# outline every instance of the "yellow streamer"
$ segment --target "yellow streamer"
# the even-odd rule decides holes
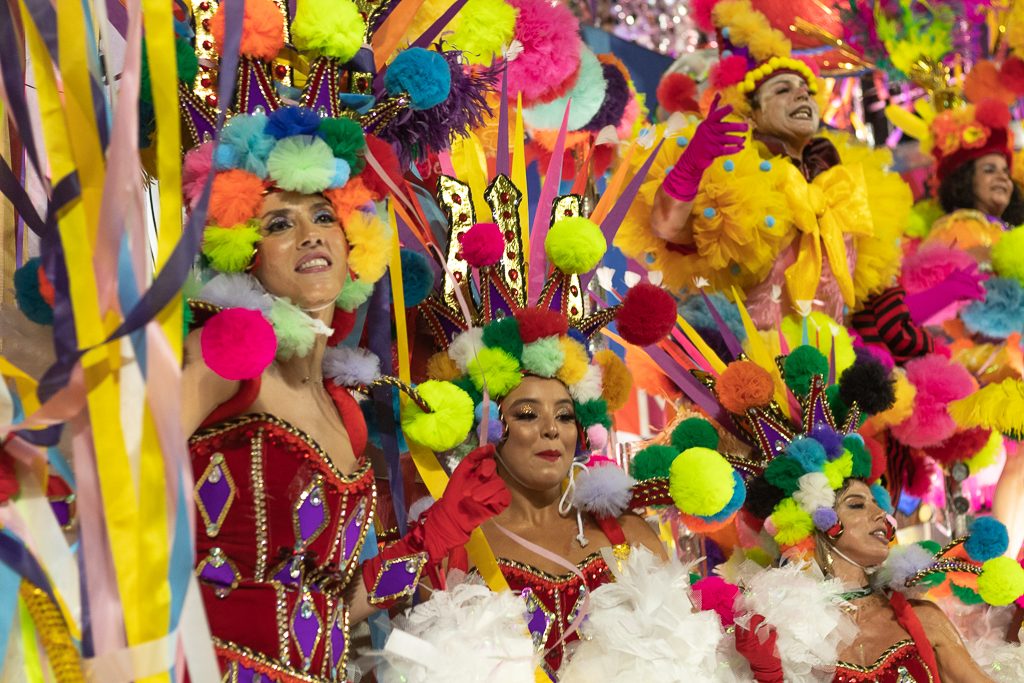
[[[36,395],[37,381],[2,356],[0,356],[0,375],[14,381],[26,418],[39,409],[40,405]]]
[[[719,357],[703,339],[700,334],[680,315],[677,315],[677,325],[681,328],[685,335],[710,364],[713,370],[717,373],[721,373],[725,368],[725,364]]]
[[[771,373],[775,387],[775,399],[783,413],[788,419],[791,415],[787,391],[775,361],[769,348],[755,326],[744,304],[739,291],[733,286],[732,293],[743,323],[747,338],[747,350],[750,360]]]
[[[481,143],[476,135],[470,132],[467,138],[459,138],[452,144],[451,153],[452,163],[457,175],[469,185],[477,222],[488,222],[492,220],[492,212],[484,197],[487,184],[485,171],[486,167],[486,160]]]
[[[529,200],[527,188],[525,144],[524,124],[522,112],[522,92],[517,94],[517,103],[515,115],[515,130],[513,140],[513,155],[511,173],[511,179],[515,185],[523,194],[519,207],[519,221],[524,255],[530,255],[529,214]],[[524,261],[523,281],[524,285],[529,282],[529,260],[527,257]]]

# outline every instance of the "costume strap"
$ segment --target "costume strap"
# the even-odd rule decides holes
[[[256,377],[240,381],[238,390],[234,395],[214,409],[201,425],[202,429],[243,413],[253,404],[259,395],[261,384],[261,375]]]
[[[596,516],[595,514],[594,519],[597,524],[613,546],[626,544],[627,540],[624,531],[616,518],[608,516]]]
[[[898,622],[910,635],[923,662],[931,673],[932,679],[938,683],[940,681],[938,665],[935,657],[934,650],[917,615],[904,595],[897,591],[890,596],[890,603],[895,613]]]

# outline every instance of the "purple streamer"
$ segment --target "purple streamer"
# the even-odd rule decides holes
[[[412,47],[428,48],[434,41],[441,32],[452,20],[463,7],[468,0],[455,0],[449,9],[443,14],[420,36],[415,41],[412,45]]]
[[[510,175],[510,162],[508,125],[509,121],[507,71],[508,65],[507,61],[503,64],[502,71],[501,98],[499,115],[496,166],[496,174],[501,175]]]
[[[57,604],[49,582],[44,571],[29,550],[15,537],[8,530],[0,530],[0,561],[18,574],[25,580],[47,593],[50,600]]]
[[[710,417],[734,434],[741,436],[731,419],[710,391],[687,371],[679,367],[668,353],[656,346],[643,347],[659,367],[680,389],[689,399]]]

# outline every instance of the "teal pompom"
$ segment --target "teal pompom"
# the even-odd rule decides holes
[[[214,157],[215,167],[224,170],[235,168],[247,171],[261,178],[267,178],[267,160],[277,141],[274,137],[266,133],[267,119],[265,115],[258,113],[250,115],[237,115],[228,120],[220,134]]]
[[[786,449],[786,455],[799,462],[805,473],[822,472],[826,459],[826,454],[822,445],[816,439],[804,437],[798,437],[791,442]]]
[[[14,274],[14,281],[15,297],[18,307],[27,318],[33,322],[43,325],[49,325],[53,323],[53,309],[41,295],[39,287],[39,270],[42,266],[39,256],[28,259]]]
[[[416,110],[429,109],[445,101],[448,97],[451,85],[451,72],[447,61],[438,53],[431,50],[413,47],[400,52],[388,67],[384,75],[384,84],[388,92],[393,95],[408,93],[411,100],[410,108]]]
[[[972,560],[979,562],[985,562],[1001,555],[1006,552],[1009,544],[1009,539],[1006,527],[996,519],[989,517],[978,517],[971,525],[969,535],[964,543],[964,549]]]
[[[412,308],[423,302],[434,288],[434,272],[426,256],[410,249],[402,248],[400,252],[403,283],[404,304],[406,308]]]
[[[884,511],[889,514],[893,514],[894,510],[889,492],[884,487],[877,483],[870,485],[871,491],[878,506]]]
[[[809,345],[801,345],[792,350],[785,358],[783,366],[785,383],[793,393],[804,397],[809,391],[813,375],[829,376],[829,362],[819,350]]]

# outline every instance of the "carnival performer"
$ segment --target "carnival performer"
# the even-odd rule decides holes
[[[818,309],[839,320],[844,310],[891,283],[899,264],[898,238],[910,207],[910,189],[896,176],[886,172],[887,154],[846,144],[840,136],[819,134],[818,79],[806,63],[790,56],[790,42],[745,0],[725,0],[713,4],[711,15],[723,56],[711,73],[709,89],[722,97],[711,102],[705,120],[695,127],[675,125],[662,130],[664,140],[647,185],[615,239],[618,246],[649,269],[662,271],[666,286],[681,291],[694,287],[695,277],[707,281],[713,289],[728,292],[733,285],[744,291],[752,315],[759,328],[773,328],[788,312]]]
[[[211,189],[202,251],[210,278],[192,303],[199,329],[186,338],[182,421],[189,431],[198,524],[196,566],[221,668],[229,678],[260,676],[275,681],[346,681],[351,625],[411,595],[424,572],[430,572],[484,520],[508,506],[508,493],[489,451],[475,451],[454,472],[445,494],[407,535],[365,560],[364,545],[372,535],[376,493],[373,473],[365,452],[368,431],[350,387],[370,384],[379,376],[377,358],[365,350],[340,344],[353,328],[354,311],[386,270],[391,230],[378,218],[372,201],[385,198],[382,177],[367,169],[372,156],[380,168],[395,154],[362,128],[374,128],[375,110],[360,122],[343,110],[333,88],[345,74],[338,69],[362,47],[367,28],[354,4],[300,2],[291,23],[291,39],[308,53],[313,73],[296,106],[285,106],[272,88],[259,88],[268,62],[283,46],[284,24],[279,6],[268,0],[245,3],[240,80],[245,86],[216,142],[205,142],[188,153],[184,163],[186,200],[194,207],[207,182]],[[451,65],[443,54],[414,47],[397,55],[387,69],[387,88],[415,108],[427,110],[446,99]],[[200,31],[209,25],[219,42],[224,9],[211,17],[196,17]],[[425,411],[420,424],[440,417],[428,396],[415,394]],[[266,48],[268,27],[277,27],[276,42]],[[190,118],[200,112],[190,91]],[[333,26],[340,32],[324,37],[323,26]],[[202,116],[189,120],[200,131]],[[449,385],[447,398],[462,391]],[[464,439],[465,430],[447,447]]]

